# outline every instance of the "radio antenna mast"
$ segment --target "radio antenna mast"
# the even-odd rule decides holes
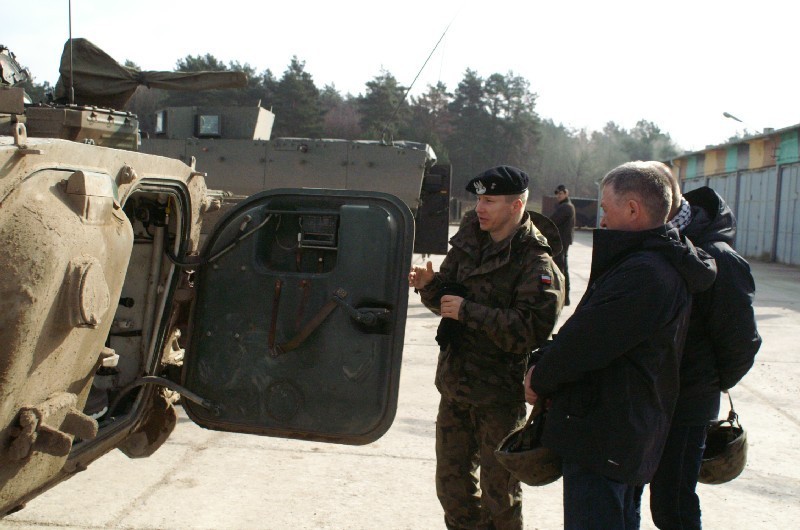
[[[385,125],[381,135],[381,143],[386,143],[386,135],[390,124],[396,116],[400,107],[405,100],[415,83],[448,31],[458,14],[458,11],[456,14],[444,30],[442,34],[414,78],[412,82],[406,90],[401,99],[395,107],[391,116]]]
[[[73,68],[73,45],[72,34],[71,11],[71,0],[68,0],[68,5],[69,43],[69,65],[70,75],[69,98],[69,102],[71,105],[75,105],[74,88],[74,83],[73,79],[74,75]]]

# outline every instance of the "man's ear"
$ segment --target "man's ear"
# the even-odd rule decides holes
[[[654,224],[649,211],[645,209],[643,204],[639,201],[635,199],[631,199],[628,203],[629,211],[629,217],[634,223],[637,226],[641,229],[648,229],[658,225],[658,223]]]
[[[637,200],[633,199],[629,199],[627,203],[628,210],[629,210],[628,214],[631,219],[641,220],[644,213],[641,205]]]

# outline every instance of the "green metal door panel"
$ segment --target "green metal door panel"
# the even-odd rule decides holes
[[[726,155],[726,159],[725,172],[735,172],[738,168],[738,156],[739,150],[738,145],[734,145],[727,148]]]
[[[687,160],[686,179],[690,179],[698,177],[697,164],[697,156],[690,156]]]
[[[798,141],[798,131],[794,130],[782,135],[776,163],[779,164],[788,164],[800,161],[800,145]]]
[[[213,429],[353,444],[369,443],[382,435],[390,426],[395,414],[408,296],[407,274],[410,267],[413,242],[413,221],[408,207],[393,196],[372,192],[305,190],[275,190],[251,197],[221,221],[204,254],[210,261],[199,270],[191,340],[184,365],[183,384],[208,402],[207,408],[187,402],[187,412],[195,422]]]

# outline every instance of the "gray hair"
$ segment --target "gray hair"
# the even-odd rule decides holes
[[[672,203],[672,183],[663,170],[651,162],[636,161],[623,164],[613,169],[602,179],[601,186],[610,185],[618,195],[633,194],[640,200],[648,216],[652,221],[661,224],[666,222]]]
[[[662,162],[658,161],[649,161],[647,163],[652,165],[657,171],[661,171],[668,179],[671,185],[672,197],[670,213],[674,215],[679,210],[682,199],[682,195],[677,177],[673,174],[671,168]]]

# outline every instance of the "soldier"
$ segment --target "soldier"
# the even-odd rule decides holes
[[[541,397],[552,399],[541,443],[559,454],[563,460],[564,527],[568,529],[605,528],[639,529],[640,486],[653,478],[669,430],[670,420],[678,395],[678,369],[691,306],[691,293],[703,291],[714,282],[715,272],[712,258],[678,239],[678,233],[664,226],[671,203],[671,184],[665,176],[645,162],[632,162],[611,170],[602,181],[603,230],[595,230],[589,285],[573,316],[560,328],[555,340],[535,353],[535,363],[526,376],[526,397],[531,405]]]
[[[466,214],[438,273],[434,272],[430,261],[426,267],[414,267],[409,275],[409,284],[419,292],[423,303],[442,318],[436,338],[441,345],[435,382],[441,395],[436,427],[436,487],[448,529],[494,528],[522,530],[521,486],[494,457],[494,450],[506,435],[523,421],[526,413],[523,381],[529,353],[549,338],[563,304],[562,275],[553,262],[547,240],[534,225],[525,209],[529,179],[525,172],[511,166],[500,166],[488,170],[470,181],[465,189],[479,196],[476,209]]]
[[[674,191],[669,223],[715,259],[717,266],[717,277],[712,287],[694,297],[689,326],[680,369],[680,391],[667,442],[658,468],[650,486],[650,504],[653,521],[661,529],[701,529],[701,510],[696,488],[709,422],[718,419],[720,404],[720,392],[732,388],[751,368],[762,341],[758,332],[752,304],[755,288],[749,265],[732,247],[736,229],[735,216],[725,201],[712,188],[702,187],[681,195],[678,182],[667,165],[653,161],[652,165],[670,179]]]
[[[575,208],[569,198],[569,190],[562,184],[557,186],[554,193],[558,202],[555,210],[550,218],[558,229],[563,251],[554,257],[555,262],[564,275],[565,281],[565,300],[564,305],[570,305],[570,284],[568,268],[568,250],[573,241],[573,237],[575,222]]]

